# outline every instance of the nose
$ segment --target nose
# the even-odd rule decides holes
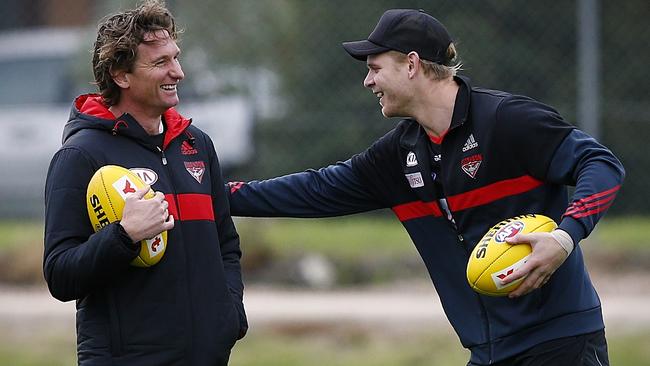
[[[184,73],[181,66],[180,61],[176,59],[173,66],[170,71],[171,76],[176,79],[180,81],[184,78]]]
[[[368,88],[372,88],[374,85],[374,77],[373,70],[369,70],[363,82],[364,87]]]

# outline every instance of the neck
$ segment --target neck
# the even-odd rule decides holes
[[[125,113],[129,113],[142,127],[148,135],[156,135],[160,134],[161,114],[152,113],[148,113],[136,107],[132,106],[126,106],[118,104],[108,108],[116,117],[118,117]]]
[[[427,81],[421,90],[413,116],[429,135],[439,137],[445,133],[450,127],[454,109],[456,96],[459,89],[459,84],[452,78],[433,82]]]

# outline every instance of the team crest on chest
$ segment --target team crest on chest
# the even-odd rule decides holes
[[[464,172],[470,177],[474,179],[479,168],[482,162],[482,154],[475,154],[462,159],[461,163],[461,167]]]
[[[194,162],[184,162],[185,167],[188,172],[198,183],[202,183],[202,178],[204,174],[205,170],[205,165],[203,161],[196,161]]]

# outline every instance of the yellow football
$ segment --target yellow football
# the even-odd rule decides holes
[[[507,243],[506,239],[520,233],[550,232],[557,227],[556,223],[548,217],[537,214],[526,214],[501,221],[490,229],[479,241],[470,256],[467,267],[467,278],[471,288],[482,294],[494,296],[504,296],[518,287],[523,278],[508,284],[504,285],[502,281],[526,262],[532,251],[530,244],[522,244],[512,245]]]
[[[89,218],[96,233],[105,226],[122,218],[126,195],[146,185],[136,174],[123,167],[114,165],[105,165],[95,172],[88,185],[86,199]],[[130,264],[141,267],[149,267],[159,262],[165,252],[167,241],[167,232],[165,231],[152,238],[141,241],[141,247],[139,255]],[[145,195],[146,200],[152,198],[154,194],[151,190]]]

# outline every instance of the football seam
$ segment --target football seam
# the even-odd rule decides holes
[[[554,222],[555,221],[551,219],[549,220],[548,220],[544,222],[530,231],[529,233],[537,232],[536,231],[536,230],[545,225],[546,225],[551,222],[555,223],[556,225],[556,226],[558,225]]]
[[[106,183],[104,177],[104,173],[100,171],[101,177],[101,182],[109,204],[114,217],[118,220],[115,221],[121,221],[121,218],[118,218],[118,216],[116,212],[110,197],[109,191],[107,190]]]
[[[481,277],[486,273],[491,266],[493,264],[500,258],[510,250],[511,250],[513,246],[512,244],[507,244],[511,246],[510,247],[504,251],[485,267],[485,269],[479,274],[474,282],[473,281],[473,286],[476,286]]]

